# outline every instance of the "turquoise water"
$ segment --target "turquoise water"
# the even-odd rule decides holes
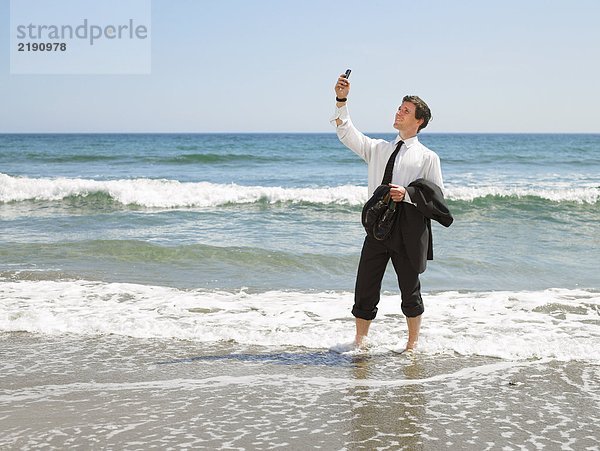
[[[185,288],[272,290],[352,290],[363,235],[359,213],[366,196],[366,164],[340,143],[334,134],[143,134],[109,135],[0,135],[0,275],[11,278],[76,279],[131,282]],[[600,230],[600,135],[423,134],[421,141],[440,155],[450,205],[456,221],[450,229],[434,226],[435,259],[423,277],[424,290],[537,290],[549,288],[600,288],[598,257]],[[395,290],[395,281],[388,275],[383,288]],[[374,135],[392,140],[394,135]]]

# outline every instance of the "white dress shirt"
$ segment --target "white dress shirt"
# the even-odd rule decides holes
[[[368,163],[368,195],[370,198],[375,189],[381,184],[387,163],[397,144],[401,139],[399,135],[392,141],[369,138],[355,128],[349,116],[348,107],[345,105],[336,109],[330,121],[336,127],[336,119],[343,121],[336,129],[339,140]],[[399,185],[405,187],[419,178],[423,178],[436,184],[444,191],[440,160],[437,154],[420,143],[417,136],[405,140],[396,158],[392,178],[392,184]],[[411,202],[406,195],[404,201]]]

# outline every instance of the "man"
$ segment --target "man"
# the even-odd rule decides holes
[[[399,145],[393,166],[390,193],[392,199],[401,206],[398,216],[414,217],[418,207],[411,199],[410,191],[417,197],[418,192],[410,185],[421,178],[439,188],[440,197],[443,183],[439,156],[418,141],[418,132],[426,127],[431,118],[430,108],[418,96],[406,96],[395,115],[393,126],[400,133],[392,142],[369,138],[357,130],[351,122],[347,106],[350,83],[342,74],[335,85],[336,101],[336,111],[330,122],[335,125],[339,140],[368,163],[368,188],[369,198],[381,183],[388,161]],[[391,237],[380,241],[369,235],[364,240],[356,281],[355,301],[352,313],[356,319],[356,333],[354,346],[359,348],[364,346],[371,322],[376,316],[382,281],[388,262],[391,258],[398,280],[402,302],[402,310],[407,319],[408,339],[404,351],[413,351],[417,345],[421,324],[421,316],[424,310],[420,289],[419,273],[425,270],[426,260],[432,258],[430,229],[427,237],[423,239],[425,232],[419,231],[419,240],[426,242],[424,246],[420,246],[416,252],[423,255],[413,255],[415,247],[410,232],[411,223],[397,218]],[[423,215],[417,218],[423,228]]]

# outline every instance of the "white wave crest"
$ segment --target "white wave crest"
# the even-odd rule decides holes
[[[233,341],[240,344],[274,347],[304,347],[314,349],[327,349],[351,340],[354,334],[354,322],[350,312],[353,296],[350,292],[318,292],[274,291],[255,293],[196,290],[180,290],[167,287],[81,281],[2,281],[0,285],[0,332],[26,331],[31,333],[93,335],[113,334],[143,338],[184,339],[205,342]],[[579,360],[600,364],[598,313],[600,306],[600,292],[587,290],[552,289],[543,291],[487,292],[443,292],[424,295],[426,314],[419,348],[426,353],[458,353],[462,355],[481,355],[513,360],[548,358],[566,361]],[[398,295],[383,294],[370,336],[374,353],[404,344],[406,333]]]
[[[150,208],[166,208],[211,207],[228,204],[247,204],[259,202],[275,203],[282,202],[298,203],[302,202],[328,205],[332,204],[352,206],[361,206],[367,199],[367,187],[351,185],[311,188],[293,188],[258,186],[246,186],[234,184],[217,184],[206,182],[180,182],[175,180],[155,179],[128,179],[103,181],[75,178],[38,178],[16,177],[0,174],[0,202],[16,202],[32,200],[45,201],[58,201],[73,196],[84,197],[94,193],[104,193],[123,205],[137,205]],[[532,196],[556,202],[572,202],[594,204],[600,200],[600,187],[577,187],[561,186],[542,188],[517,188],[493,186],[467,187],[450,186],[445,189],[448,200],[470,201],[491,196],[499,196],[517,198]]]
[[[174,180],[138,179],[102,181],[83,179],[58,178],[54,179],[17,177],[0,174],[0,202],[15,202],[31,200],[57,201],[72,196],[87,196],[94,193],[105,193],[116,201],[125,205],[138,205],[152,208],[209,207],[227,204],[244,204],[264,201],[269,203],[286,202],[306,202],[324,204],[361,205],[366,201],[367,191],[366,187],[348,185],[344,186],[317,188],[292,188],[257,186],[245,186],[234,184],[216,184],[207,182],[185,183]]]
[[[490,196],[493,197],[500,197],[521,198],[530,196],[536,197],[555,202],[571,202],[591,204],[597,203],[600,199],[600,188],[596,187],[588,187],[556,186],[536,188],[524,187],[512,187],[500,186],[459,187],[451,186],[446,189],[446,194],[447,198],[453,200],[472,201]]]

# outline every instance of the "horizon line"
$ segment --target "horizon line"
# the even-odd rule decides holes
[[[0,131],[0,135],[24,135],[31,134],[40,135],[91,134],[96,134],[100,135],[105,134],[151,135],[188,134],[288,134],[336,134],[336,131],[7,131]],[[432,132],[424,131],[418,135],[455,134],[514,134],[565,135],[569,134],[578,135],[593,135],[600,134],[600,131],[568,131],[564,132],[556,131],[551,132],[531,131],[438,131]],[[398,132],[376,131],[361,132],[367,134],[385,134],[394,135]]]

